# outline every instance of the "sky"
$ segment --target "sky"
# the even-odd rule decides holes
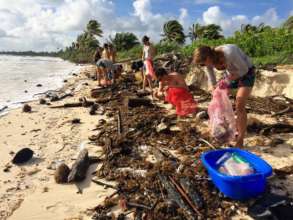
[[[214,23],[222,26],[224,36],[229,36],[239,29],[241,25],[249,23],[257,25],[263,22],[274,27],[281,25],[290,15],[293,15],[293,0],[183,0],[0,0],[0,51],[25,51],[29,50],[40,51],[55,51],[70,45],[76,39],[77,35],[83,32],[87,23],[90,19],[94,19],[101,23],[103,32],[103,36],[99,41],[103,42],[118,32],[133,32],[140,38],[144,35],[150,36],[152,42],[158,42],[161,36],[163,24],[167,21],[173,19],[177,19],[183,26],[186,33],[191,25],[196,22],[204,25]]]

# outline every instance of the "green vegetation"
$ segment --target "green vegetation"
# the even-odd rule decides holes
[[[176,20],[171,20],[167,22],[166,22],[163,27],[163,32],[165,32],[161,35],[165,38],[162,39],[163,42],[175,42],[179,44],[184,44],[185,40],[185,37],[183,28],[181,24]]]
[[[137,36],[132,33],[127,32],[125,33],[116,33],[115,37],[113,38],[110,37],[110,41],[113,45],[117,51],[125,51],[129,50],[135,46],[139,45],[140,44],[138,40]]]
[[[42,52],[26,51],[0,51],[0,55],[6,55],[23,56],[39,56],[56,57],[60,57],[61,53],[62,53],[62,51],[54,52]]]
[[[171,20],[164,24],[162,39],[158,44],[155,44],[157,55],[172,52],[180,52],[185,56],[191,57],[195,49],[200,46],[207,45],[214,47],[223,44],[236,44],[246,53],[251,57],[256,65],[287,63],[293,63],[293,17],[291,16],[281,27],[275,28],[262,24],[255,26],[248,24],[243,24],[240,30],[235,32],[233,36],[224,38],[222,34],[222,30],[220,26],[213,24],[204,26],[196,23],[189,28],[189,32],[187,36],[184,35],[182,24],[175,20]],[[60,53],[63,58],[76,62],[91,62],[93,54],[99,44],[96,36],[102,36],[102,32],[100,24],[92,19],[87,26],[86,31],[77,37],[77,41]],[[133,59],[138,59],[141,57],[142,47],[137,38],[133,33],[126,33],[117,33],[114,37],[110,37],[109,42],[113,44],[117,50],[118,60]],[[187,45],[183,45],[186,37],[190,37],[191,43]]]

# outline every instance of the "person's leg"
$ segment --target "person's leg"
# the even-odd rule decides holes
[[[101,75],[103,79],[104,83],[103,82],[104,85],[102,86],[106,86],[107,78],[107,72],[106,68],[101,68],[102,75],[101,73]]]
[[[236,142],[236,147],[243,147],[243,141],[246,133],[247,125],[247,115],[245,107],[246,103],[248,98],[251,93],[252,89],[251,87],[239,87],[236,97],[236,113],[237,117],[236,121],[236,125],[238,133],[237,139]]]
[[[148,75],[147,74],[146,78],[149,86],[152,92],[152,89],[153,91],[152,81],[151,77]]]
[[[98,67],[97,70],[97,74],[98,86],[102,85],[101,84],[102,72],[100,67]]]

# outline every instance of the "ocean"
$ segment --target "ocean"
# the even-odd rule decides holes
[[[8,55],[0,55],[0,110],[5,106],[11,108],[19,106],[19,103],[34,99],[34,94],[45,92],[49,90],[57,89],[62,87],[64,79],[68,78],[73,73],[78,72],[80,67],[77,65],[63,60],[59,58],[47,57],[14,56]]]

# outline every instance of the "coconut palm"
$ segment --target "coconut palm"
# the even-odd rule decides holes
[[[101,24],[95,20],[90,20],[87,25],[86,27],[86,31],[92,35],[95,35],[99,37],[102,37],[103,31],[101,29]]]
[[[241,27],[241,32],[244,33],[249,33],[251,34],[260,33],[271,29],[271,27],[267,25],[263,24],[265,23],[261,23],[257,26],[256,26],[249,24],[242,24]]]
[[[190,41],[194,41],[202,36],[203,30],[202,26],[198,23],[194,24],[189,28],[189,30],[188,37],[192,40]]]
[[[139,44],[139,42],[137,37],[135,34],[127,32],[121,33],[116,33],[114,38],[113,39],[110,35],[110,42],[113,44],[117,51],[126,50],[128,50],[135,46]]]
[[[207,39],[211,40],[214,39],[218,39],[223,38],[223,35],[221,35],[222,29],[219,25],[211,24],[210,25],[204,26],[201,28],[203,29],[201,35],[198,36],[201,38]]]
[[[184,44],[185,40],[185,36],[184,34],[182,25],[176,20],[171,20],[167,22],[166,22],[163,27],[163,32],[162,36],[164,37],[163,40],[164,41],[176,42],[180,44]]]

